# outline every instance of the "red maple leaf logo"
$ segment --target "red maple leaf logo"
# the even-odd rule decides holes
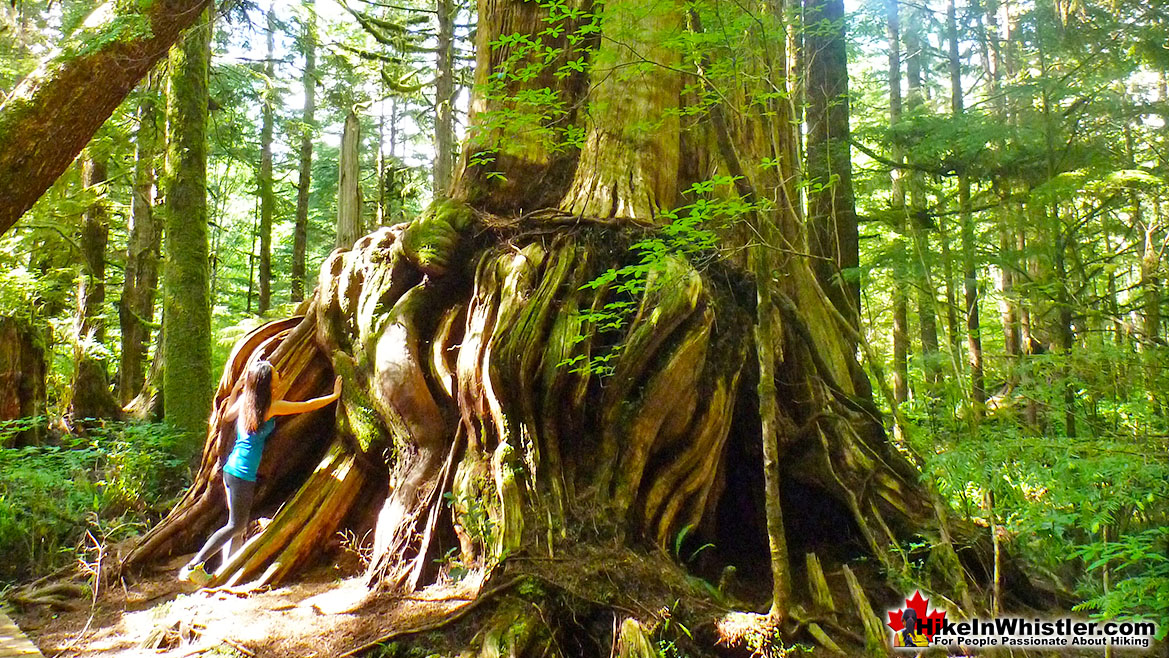
[[[919,627],[927,639],[932,640],[936,630],[940,629],[946,615],[945,611],[934,610],[927,614],[929,600],[922,597],[920,591],[916,591],[912,599],[906,599],[906,608],[888,612],[889,620],[886,625],[894,632],[898,632],[905,628],[903,616],[906,609],[912,609],[917,619],[922,622]]]

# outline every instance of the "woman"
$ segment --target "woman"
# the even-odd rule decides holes
[[[912,608],[907,607],[902,614],[903,629],[894,635],[894,647],[927,647],[929,642],[925,635],[920,632],[917,612]]]
[[[224,420],[236,423],[237,439],[222,469],[227,494],[228,522],[213,534],[192,560],[180,570],[179,579],[201,586],[210,581],[211,577],[204,566],[206,561],[217,549],[224,548],[223,558],[226,563],[236,538],[241,538],[247,525],[256,486],[256,475],[266,440],[275,428],[275,416],[292,415],[316,410],[325,407],[339,398],[341,390],[341,378],[337,376],[332,394],[304,401],[272,400],[272,390],[281,386],[279,374],[268,361],[258,360],[248,369],[241,394],[223,416]]]

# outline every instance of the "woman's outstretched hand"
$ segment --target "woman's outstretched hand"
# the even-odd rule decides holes
[[[342,378],[338,375],[335,380],[335,383],[333,391],[333,398],[335,399],[339,398],[342,390]]]

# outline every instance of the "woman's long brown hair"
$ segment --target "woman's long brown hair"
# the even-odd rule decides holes
[[[265,420],[271,402],[272,390],[273,368],[271,364],[264,360],[258,360],[250,367],[245,376],[244,388],[241,394],[241,406],[239,414],[244,431],[250,434],[257,432]]]

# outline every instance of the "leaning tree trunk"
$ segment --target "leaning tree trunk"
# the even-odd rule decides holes
[[[0,104],[0,182],[6,191],[0,203],[0,234],[8,230],[72,162],[125,97],[165,54],[181,32],[195,22],[203,9],[211,4],[206,0],[159,0],[148,3],[107,2],[94,11],[76,32],[68,38]]]
[[[710,125],[677,112],[689,94],[679,73],[687,60],[663,47],[686,25],[681,4],[648,13],[628,1],[604,4],[608,40],[567,40],[592,18],[516,0],[480,7],[479,95],[472,104],[474,132],[452,194],[411,223],[382,228],[333,253],[321,267],[318,288],[293,317],[257,328],[238,342],[223,371],[197,480],[170,515],[144,538],[127,560],[137,565],[192,550],[224,515],[220,467],[235,434],[222,415],[242,389],[241,375],[253,359],[266,358],[281,372],[287,400],[322,394],[336,374],[346,382],[337,408],[279,420],[260,467],[257,511],[272,518],[213,575],[215,584],[278,584],[321,555],[334,532],[377,518],[366,580],[376,590],[411,591],[467,571],[489,579],[483,597],[505,590],[521,576],[544,583],[526,590],[536,607],[504,594],[465,621],[492,652],[565,655],[644,655],[659,610],[677,600],[697,601],[705,620],[726,608],[675,563],[709,541],[717,547],[706,567],[737,566],[745,578],[725,591],[768,606],[771,576],[758,389],[775,405],[779,506],[793,562],[806,565],[815,601],[794,586],[783,633],[827,646],[834,641],[802,609],[833,608],[826,578],[851,588],[866,621],[876,617],[847,559],[869,555],[874,580],[908,578],[908,563],[922,559],[931,590],[964,590],[967,571],[984,579],[991,572],[990,537],[946,519],[913,466],[887,440],[876,405],[853,385],[855,331],[829,300],[800,249],[778,251],[759,272],[777,278],[758,298],[755,278],[709,249],[667,250],[680,193],[715,172],[692,164],[717,162]],[[761,387],[751,328],[758,310],[771,319],[775,376]],[[527,123],[491,121],[502,109],[514,116],[537,91],[556,95],[561,109]],[[752,138],[750,124],[717,130],[724,167],[739,142]],[[551,25],[543,51],[500,37],[514,30],[540,32]],[[582,126],[569,147],[551,140],[568,122]],[[595,47],[596,69],[576,70],[566,64]],[[1018,572],[1009,572],[1006,592],[1027,593]],[[612,641],[596,642],[595,609]],[[637,53],[674,70],[649,69]],[[714,622],[698,635],[715,643]],[[549,67],[515,73],[534,60]],[[783,239],[801,239],[789,221]]]

